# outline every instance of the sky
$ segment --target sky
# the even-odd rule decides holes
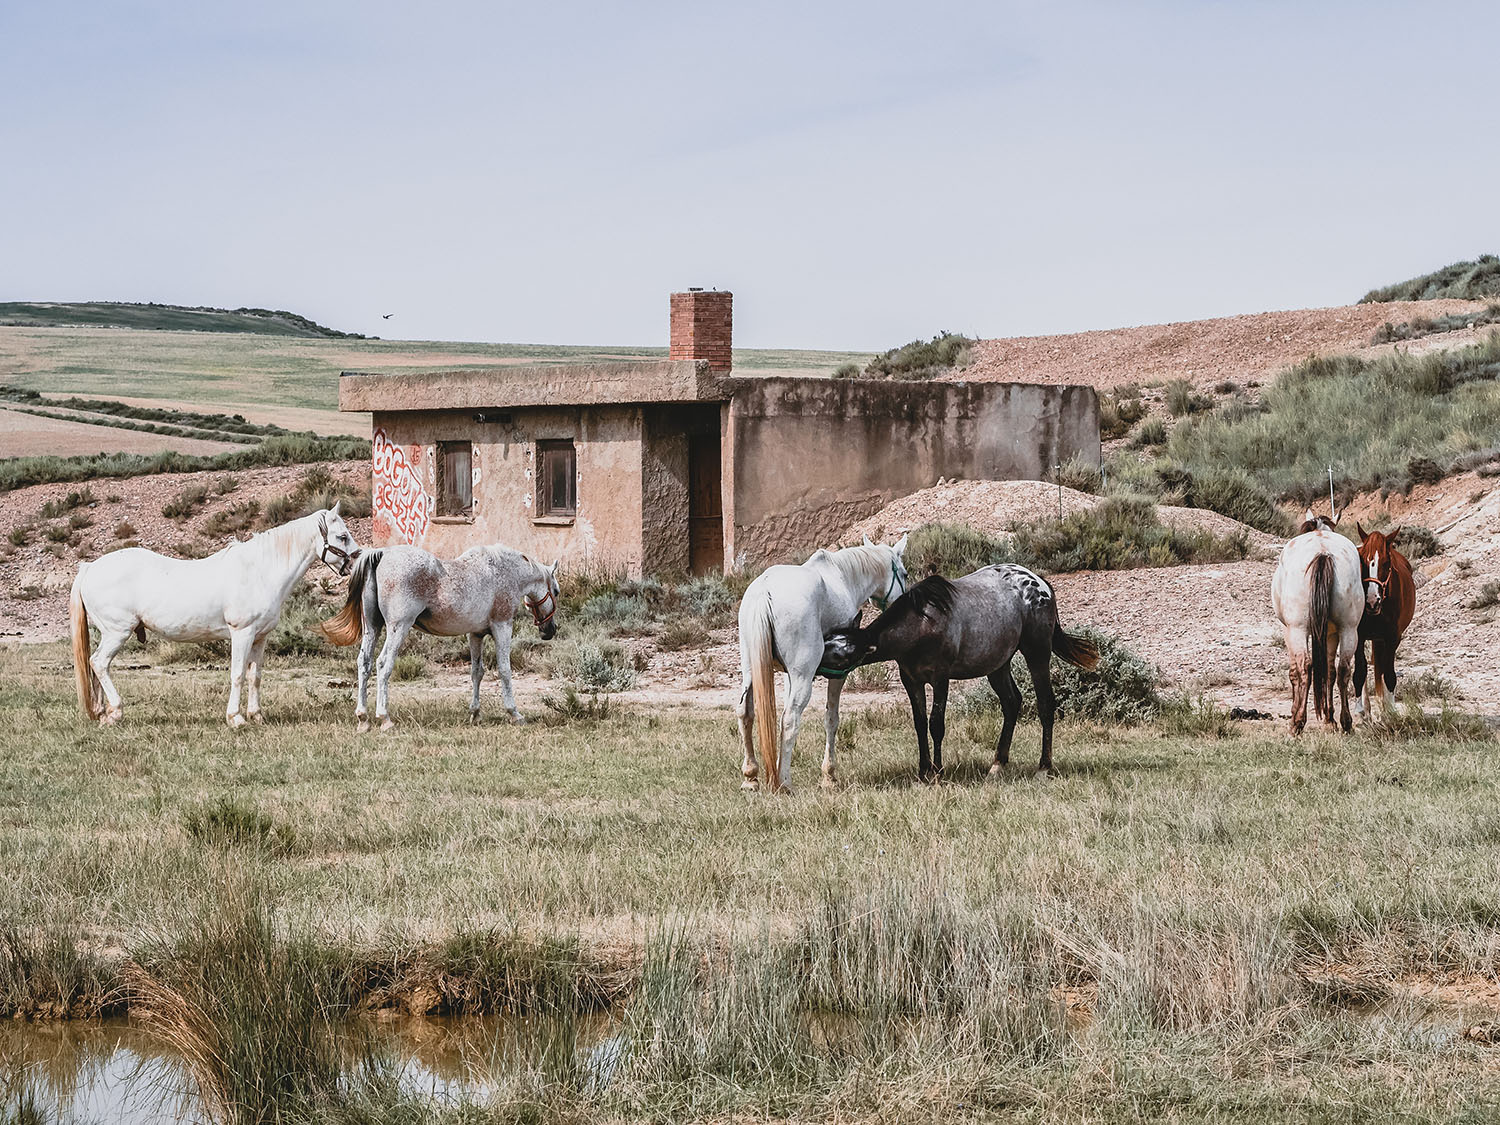
[[[1499,248],[1493,59],[1500,9],[1495,3],[1263,2],[922,2],[462,3],[5,0],[0,15],[0,300],[111,300],[290,309],[337,328],[393,338],[584,344],[665,344],[669,291],[697,286],[734,290],[737,346],[879,350],[946,329],[982,336],[1032,335],[1352,302],[1368,289]]]

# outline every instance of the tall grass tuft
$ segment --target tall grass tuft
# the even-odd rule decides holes
[[[1487,253],[1472,261],[1461,261],[1406,281],[1371,290],[1360,298],[1360,303],[1430,300],[1445,298],[1474,299],[1500,295],[1500,257]]]
[[[975,341],[964,335],[943,331],[929,340],[918,339],[880,354],[871,359],[860,373],[859,377],[885,379],[926,380],[967,365]]]
[[[159,941],[141,947],[124,971],[132,1015],[166,1043],[187,1067],[212,1118],[228,1125],[254,1125],[280,1121],[294,1108],[336,1098],[347,1063],[338,1035],[338,1022],[347,1012],[346,987],[333,957],[308,937],[281,934],[272,911],[255,888],[235,882],[173,942]]]

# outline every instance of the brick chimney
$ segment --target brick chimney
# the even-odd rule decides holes
[[[732,368],[732,292],[691,289],[685,292],[672,293],[670,299],[670,359],[708,360],[711,370],[724,373]]]

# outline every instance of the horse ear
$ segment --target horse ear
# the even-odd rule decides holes
[[[1398,526],[1386,534],[1385,538],[1388,546],[1394,544],[1404,528]]]
[[[550,565],[549,572],[555,577],[559,571],[560,565],[560,558]]]
[[[867,547],[873,545],[872,542],[867,534],[862,534],[862,545]]]
[[[1362,521],[1356,521],[1356,530],[1361,540],[1363,540],[1368,537],[1368,534],[1362,526]]]
[[[336,500],[331,510],[331,514],[336,517],[340,515],[341,498]]]
[[[904,534],[893,547],[894,553],[898,556],[903,556],[908,542],[908,534]]]
[[[1329,525],[1332,527],[1337,527],[1341,519],[1339,515],[1331,513],[1330,517],[1328,519]]]

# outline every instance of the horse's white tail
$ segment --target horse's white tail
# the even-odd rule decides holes
[[[91,645],[87,611],[79,589],[83,571],[81,566],[79,572],[71,588],[69,607],[73,658],[78,699],[81,708],[89,719],[100,719],[104,713],[101,685],[91,663]]]
[[[758,742],[764,784],[773,791],[780,788],[779,761],[780,755],[775,692],[773,622],[770,598],[766,592],[760,605],[751,607],[751,616],[748,625],[742,618],[741,629],[746,661],[750,664],[755,736]]]

